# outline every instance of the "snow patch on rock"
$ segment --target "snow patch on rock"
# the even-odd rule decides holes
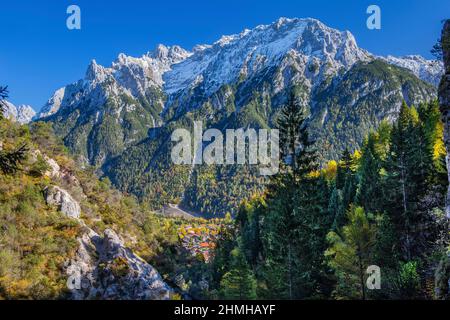
[[[434,60],[427,60],[419,55],[411,55],[400,57],[396,57],[388,55],[390,56],[380,58],[391,64],[408,69],[419,78],[437,87],[444,73],[444,66],[442,61]]]

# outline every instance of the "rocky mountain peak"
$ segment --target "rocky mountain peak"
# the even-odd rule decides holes
[[[36,113],[33,108],[29,105],[19,105],[17,108],[17,120],[18,122],[23,124],[28,123],[36,116]]]
[[[201,86],[208,94],[213,92],[223,85],[234,81],[244,74],[249,78],[268,67],[275,66],[288,54],[293,50],[299,55],[305,57],[307,61],[315,58],[332,65],[334,73],[342,67],[347,69],[358,61],[366,61],[372,58],[370,54],[357,46],[355,39],[351,33],[347,31],[342,32],[328,27],[316,19],[295,19],[281,18],[269,25],[260,25],[251,30],[247,29],[238,34],[223,36],[212,45],[195,46],[193,55],[175,65],[164,75],[165,91],[170,94],[189,89],[192,85]]]
[[[26,124],[32,121],[32,120],[36,115],[36,113],[32,107],[28,105],[22,105],[16,106],[10,102],[6,101],[5,101],[4,105],[5,105],[4,115],[5,117],[18,122],[22,124]]]
[[[171,63],[177,63],[184,60],[185,59],[191,55],[191,53],[181,47],[177,45],[171,46],[168,47],[162,44],[159,44],[154,51],[149,53],[148,55],[153,58],[162,62],[167,61]]]
[[[85,79],[86,81],[90,81],[101,82],[105,80],[107,73],[105,69],[105,68],[98,64],[97,63],[95,59],[93,59],[90,63],[88,67],[86,72]]]

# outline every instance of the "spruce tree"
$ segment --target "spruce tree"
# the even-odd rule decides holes
[[[272,179],[267,201],[267,212],[264,217],[264,222],[261,232],[261,237],[263,241],[265,262],[264,270],[268,292],[277,298],[294,299],[301,298],[306,291],[303,284],[307,282],[303,276],[307,271],[300,269],[301,263],[310,252],[302,243],[305,239],[310,240],[312,226],[301,227],[314,220],[305,216],[305,210],[298,208],[307,203],[311,211],[306,214],[312,215],[318,211],[313,207],[316,205],[312,197],[322,193],[317,188],[315,179],[309,176],[317,169],[316,154],[306,126],[306,110],[300,106],[295,96],[296,91],[292,90],[288,103],[281,111],[277,124],[280,131],[280,146],[282,158],[282,167],[279,174]],[[323,207],[327,208],[327,202]]]
[[[355,197],[357,183],[356,182],[356,176],[354,170],[356,166],[354,159],[348,149],[345,149],[341,160],[338,164],[336,177],[330,200],[329,209],[330,214],[334,217],[333,226],[334,230],[341,227],[345,224],[347,215],[346,214],[349,207],[353,202]]]
[[[355,199],[355,203],[362,207],[366,210],[372,212],[379,212],[380,206],[382,202],[381,185],[381,179],[380,175],[381,165],[381,160],[378,155],[376,149],[377,138],[376,133],[370,133],[362,149],[362,156],[360,160],[360,165],[358,171],[358,186]]]
[[[22,161],[26,158],[27,147],[24,145],[13,151],[8,152],[3,150],[3,147],[0,140],[0,171],[4,174],[12,174],[19,170],[20,170],[20,165]],[[3,113],[5,108],[5,101],[8,96],[8,92],[7,87],[0,86],[0,119],[4,118],[3,117]]]
[[[297,246],[296,246],[299,263],[298,274],[298,289],[297,298],[315,297],[327,297],[330,293],[329,288],[330,280],[327,275],[329,271],[324,259],[323,253],[327,247],[326,235],[332,227],[334,217],[329,212],[330,189],[328,183],[324,177],[309,177],[302,180],[297,191],[297,197],[298,201],[295,210],[295,218],[298,224],[296,232]]]
[[[292,299],[296,298],[294,290],[298,287],[296,282],[298,273],[297,270],[299,263],[296,249],[298,246],[298,222],[294,214],[294,207],[291,195],[293,191],[281,186],[274,195],[273,193],[268,200],[268,206],[261,232],[264,250],[263,254],[265,259],[264,264],[264,277],[266,281],[267,290],[269,295],[268,298]]]
[[[224,274],[220,283],[220,294],[223,299],[232,300],[251,300],[256,299],[256,281],[253,273],[250,268],[242,251],[240,248],[236,248],[231,252],[232,258],[232,265],[231,270]]]

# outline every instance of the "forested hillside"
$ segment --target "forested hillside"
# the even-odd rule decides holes
[[[297,139],[304,147],[271,183],[267,191],[243,203],[236,219],[237,234],[231,234],[219,243],[213,270],[217,280],[216,285],[226,298],[316,299],[431,299],[436,297],[434,289],[435,271],[441,258],[446,255],[449,238],[448,225],[444,210],[447,179],[442,125],[437,101],[416,107],[403,104],[398,118],[392,125],[384,121],[378,130],[368,134],[361,149],[353,153],[346,151],[339,161],[331,161],[321,170],[316,159],[317,150],[303,126],[304,117],[282,117],[279,124],[281,128],[291,127]],[[381,267],[382,290],[366,290],[367,268],[373,265]],[[293,100],[284,112],[302,112]],[[294,141],[284,134],[282,141]],[[283,150],[294,150],[292,146],[285,146]]]

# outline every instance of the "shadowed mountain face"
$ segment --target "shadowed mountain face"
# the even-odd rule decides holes
[[[435,80],[442,71],[442,65],[419,57],[379,58],[358,47],[352,33],[329,28],[319,21],[312,19],[281,19],[270,25],[260,26],[236,35],[223,37],[212,45],[199,45],[189,52],[177,46],[169,47],[162,46],[138,59],[121,54],[108,69],[92,61],[84,79],[58,90],[43,109],[40,116],[51,123],[68,147],[85,162],[98,166],[120,190],[135,194],[158,208],[167,203],[183,203],[187,208],[213,215],[224,215],[227,211],[234,212],[242,199],[263,188],[264,181],[252,167],[216,166],[202,167],[174,166],[170,158],[171,145],[170,136],[175,128],[191,128],[193,121],[202,120],[205,128],[273,128],[279,111],[294,87],[299,102],[310,111],[310,130],[316,140],[323,161],[337,158],[345,148],[354,149],[359,147],[368,131],[377,127],[382,120],[392,121],[396,116],[403,100],[413,104],[436,98]]]
[[[444,124],[444,136],[447,152],[450,150],[450,87],[450,20],[447,20],[444,26],[442,33],[442,38],[441,38],[445,68],[445,73],[441,81],[439,89],[439,97],[440,107],[442,115],[442,119]],[[448,206],[450,203],[450,189],[449,192],[446,213],[450,218],[450,207]],[[450,169],[449,172],[450,175]]]

